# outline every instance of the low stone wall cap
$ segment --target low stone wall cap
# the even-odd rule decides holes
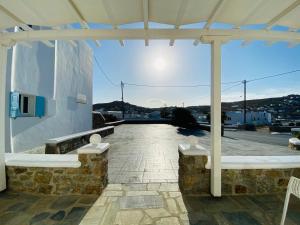
[[[300,139],[296,138],[290,138],[289,140],[289,144],[290,143],[294,145],[300,146]]]
[[[209,151],[205,148],[202,146],[198,144],[194,146],[190,144],[179,144],[178,146],[178,150],[184,155],[209,155]]]
[[[97,144],[88,144],[78,149],[77,152],[79,154],[100,154],[104,152],[109,149],[110,145],[109,143],[101,143]]]

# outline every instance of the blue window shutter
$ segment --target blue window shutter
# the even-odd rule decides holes
[[[20,103],[19,105],[20,94],[17,92],[11,92],[10,95],[10,117],[13,118],[17,118],[19,116],[20,112]]]
[[[37,117],[41,117],[45,116],[45,98],[41,96],[36,96],[36,100],[35,115]]]

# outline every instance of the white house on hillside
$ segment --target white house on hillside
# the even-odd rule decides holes
[[[260,125],[266,125],[271,124],[271,113],[270,113],[263,111],[253,112],[255,111],[251,111],[246,113],[246,122],[247,124]],[[228,111],[230,112],[226,112],[226,117],[225,124],[234,125],[239,125],[244,123],[244,113],[241,111]]]
[[[28,150],[39,151],[43,151],[43,145],[47,139],[92,129],[92,63],[93,65],[92,51],[85,42],[79,41],[74,42],[58,41],[52,42],[56,47],[49,47],[41,42],[33,42],[28,46],[18,44],[9,50],[7,68],[7,90],[6,95],[7,99],[6,104],[7,111],[6,122],[6,129],[7,134],[6,142],[6,152],[20,152]]]

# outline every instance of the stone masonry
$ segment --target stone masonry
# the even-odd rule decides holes
[[[290,149],[295,150],[300,150],[300,145],[297,145],[293,143],[289,143],[288,146]]]
[[[108,163],[107,156],[108,150],[107,150],[100,154],[79,154],[78,158],[82,165],[78,168],[55,168],[33,167],[7,166],[6,165],[7,181],[8,190],[15,192],[20,192],[35,193],[51,195],[80,194],[101,194],[107,184],[108,176]]]
[[[255,194],[266,194],[285,193],[289,178],[292,176],[300,177],[300,168],[295,169],[222,169],[222,195],[232,195]],[[205,165],[207,161],[207,155],[185,155],[179,150],[179,185],[183,194],[190,195],[206,195],[210,194],[210,170],[206,169]]]

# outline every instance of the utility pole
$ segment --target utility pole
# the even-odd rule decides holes
[[[124,84],[121,80],[121,92],[122,106],[122,117],[124,121],[124,115],[125,111],[124,113],[125,109],[124,104],[123,91],[124,87]]]
[[[246,125],[246,109],[247,105],[246,100],[246,87],[247,81],[246,80],[242,80],[244,81],[242,82],[244,86],[244,105],[243,109],[244,119],[243,117],[244,121],[244,125]]]

